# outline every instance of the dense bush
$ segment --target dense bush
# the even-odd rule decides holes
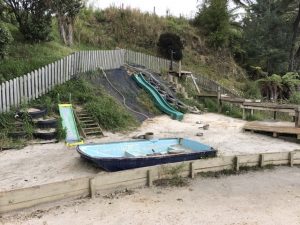
[[[4,0],[5,4],[13,13],[17,22],[19,26],[19,30],[23,35],[25,39],[33,42],[40,41],[48,41],[50,38],[50,34],[52,30],[51,26],[52,20],[52,13],[50,9],[49,1],[39,0],[14,1],[12,0]]]
[[[181,60],[183,56],[182,51],[184,47],[183,48],[183,44],[179,36],[173,33],[164,33],[160,35],[158,43],[158,49],[160,54],[166,58],[171,59],[171,52],[173,52],[173,59],[176,60]]]
[[[300,93],[298,92],[293,92],[289,99],[289,102],[293,104],[300,104]]]
[[[11,35],[9,31],[4,25],[0,23],[0,59],[5,57],[4,56],[7,54],[8,48],[8,46],[11,42],[13,40]]]

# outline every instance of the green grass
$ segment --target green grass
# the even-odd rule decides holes
[[[53,111],[58,112],[58,99],[57,97],[59,94],[61,103],[65,103],[69,102],[69,97],[71,93],[72,104],[76,105],[80,105],[84,107],[87,111],[97,119],[102,128],[107,130],[118,131],[124,130],[136,127],[138,123],[133,117],[132,115],[127,112],[125,108],[118,103],[114,98],[110,96],[100,87],[95,88],[94,86],[87,81],[81,78],[78,79],[74,79],[65,83],[65,84],[58,86],[52,91],[46,95],[31,104],[39,104],[43,105],[46,102],[52,102],[52,105],[48,105]],[[50,101],[45,99],[52,99]]]
[[[153,101],[149,95],[143,90],[141,90],[137,98],[137,101],[146,108],[149,112],[154,114],[155,115],[160,115],[161,113],[161,112],[155,105]]]

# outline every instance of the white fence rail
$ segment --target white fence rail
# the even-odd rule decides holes
[[[151,70],[158,73],[164,70],[169,70],[170,61],[165,59],[160,58],[128,50],[121,49],[119,50],[107,50],[85,51],[77,52],[65,57],[64,58],[25,75],[5,82],[0,85],[0,113],[8,112],[13,108],[18,108],[23,103],[36,99],[52,90],[56,86],[64,83],[72,78],[77,74],[95,70],[100,67],[106,70],[119,68],[121,66],[125,63],[142,65]],[[218,84],[204,77],[200,80],[203,83],[207,82],[214,83],[214,87]],[[174,64],[175,68],[178,65]]]

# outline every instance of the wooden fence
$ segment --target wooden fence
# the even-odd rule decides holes
[[[160,58],[128,50],[121,49],[119,50],[108,50],[86,51],[82,51],[74,53],[62,59],[31,72],[23,76],[5,82],[0,85],[0,113],[4,112],[8,112],[13,108],[18,108],[23,103],[37,98],[49,92],[56,86],[64,83],[72,78],[77,74],[95,70],[100,67],[106,70],[120,68],[124,63],[141,65],[153,71],[158,73],[163,70],[167,71],[169,69],[170,61],[165,59]],[[217,90],[219,84],[203,76],[198,76],[199,78],[197,82],[202,87],[211,89],[213,91]],[[230,91],[222,87],[223,93],[230,93]],[[178,65],[174,62],[175,70]]]
[[[292,166],[300,163],[300,151],[292,151],[294,152],[271,153],[234,156],[226,156],[185,162],[148,167],[125,171],[108,173],[102,173],[95,176],[69,180],[36,186],[26,188],[0,192],[0,213],[32,207],[41,204],[70,198],[85,197],[89,196],[94,197],[98,193],[105,193],[114,191],[118,189],[133,188],[147,185],[151,186],[154,180],[165,178],[170,176],[172,168],[180,168],[179,172],[181,176],[188,176],[192,178],[198,173],[205,172],[215,172],[225,170],[234,170],[238,171],[242,167],[249,167],[258,166],[263,167],[269,165],[287,165]]]

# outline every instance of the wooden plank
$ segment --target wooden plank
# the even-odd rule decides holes
[[[30,73],[28,73],[27,76],[27,86],[28,96],[28,100],[29,102],[32,98],[32,77]]]
[[[11,106],[10,97],[10,90],[9,92],[10,88],[9,90],[10,86],[10,82],[8,81],[6,81],[5,84],[6,98],[6,111],[9,112],[11,107],[9,106]]]
[[[24,102],[27,103],[28,101],[28,97],[29,99],[28,94],[28,75],[25,75],[24,78]]]
[[[279,153],[264,153],[264,158],[265,162],[272,161],[280,161],[284,160],[288,161],[289,159],[289,152],[283,152]]]
[[[19,107],[21,102],[21,98],[22,94],[21,96],[20,80],[21,77],[17,77],[16,80],[16,99],[17,99],[16,103],[16,107]]]
[[[20,104],[26,101],[23,99],[25,98],[24,87],[24,77],[26,76],[21,76],[23,77],[19,77],[19,87],[20,93],[19,97],[20,95],[19,104]]]
[[[203,169],[206,168],[210,168],[222,166],[226,166],[228,165],[233,166],[234,161],[235,157],[233,156],[223,156],[225,157],[212,158],[199,160],[194,162],[194,169],[197,170]]]
[[[288,134],[300,134],[300,128],[296,128],[292,126],[276,126],[268,125],[258,122],[249,122],[244,125],[243,129],[247,130],[262,131],[274,133],[276,133],[281,134],[279,133]]]
[[[17,84],[18,83],[17,80],[18,82],[17,78],[14,78],[13,81],[13,97],[14,101],[13,99],[14,105],[13,103],[14,107],[17,107],[18,105],[18,90],[19,92]]]
[[[59,84],[59,74],[58,76],[59,72],[59,64],[57,60],[55,63],[54,69],[55,73],[55,86]]]
[[[35,200],[57,195],[66,194],[69,192],[72,192],[80,190],[85,190],[88,194],[89,185],[89,181],[90,177],[84,177],[86,178],[81,178],[70,180],[58,182],[47,184],[35,186],[27,188],[12,190],[10,191],[0,192],[0,205],[3,206],[29,201]]]
[[[0,106],[2,101],[2,108],[1,112],[7,112],[6,101],[6,89],[5,91],[6,87],[4,81],[1,85],[1,89],[0,92],[1,90],[0,96],[1,94],[0,101]]]
[[[42,75],[42,69],[40,69],[42,68],[38,69],[38,81],[39,83],[38,96],[41,96],[43,94],[42,91],[42,77],[43,73]]]
[[[199,173],[212,172],[217,172],[225,170],[231,170],[233,169],[233,165],[222,165],[213,167],[198,169],[196,170],[195,168],[195,173]]]
[[[4,111],[3,101],[4,95],[3,97],[2,88],[4,91],[3,85],[2,87],[2,83],[0,83],[0,113],[3,113]]]
[[[294,153],[294,160],[295,160],[299,159],[300,161],[300,150],[295,150]]]
[[[10,96],[9,94],[10,98],[10,106],[13,107],[14,105],[14,82],[15,81],[11,80],[9,82],[9,86]]]
[[[260,156],[257,154],[253,155],[243,155],[239,156],[239,163],[240,167],[247,166],[258,166],[259,164],[259,162]]]
[[[34,72],[35,86],[35,98],[38,98],[39,92],[39,83],[38,76],[38,72],[36,69]]]

